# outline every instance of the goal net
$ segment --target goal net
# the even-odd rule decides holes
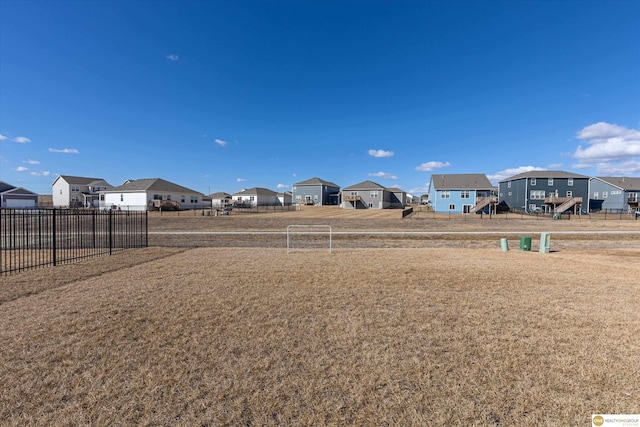
[[[332,230],[330,225],[289,225],[287,228],[287,252],[307,250],[328,250],[330,254],[332,250]]]

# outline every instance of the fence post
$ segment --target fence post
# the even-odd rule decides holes
[[[148,213],[149,212],[145,211],[145,246],[143,247],[148,247]]]
[[[57,266],[57,243],[56,222],[56,211],[55,207],[52,211],[52,254],[53,266]]]
[[[108,216],[108,231],[109,251],[109,255],[112,255],[113,241],[113,237],[112,216],[112,211],[110,208]]]

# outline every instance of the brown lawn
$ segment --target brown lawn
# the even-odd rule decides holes
[[[588,425],[592,413],[640,413],[640,272],[640,249],[562,250],[548,254],[515,251],[501,252],[496,244],[483,250],[459,248],[338,249],[332,254],[320,251],[287,253],[284,249],[245,248],[141,249],[70,265],[2,277],[0,300],[0,418],[5,425],[544,425]]]

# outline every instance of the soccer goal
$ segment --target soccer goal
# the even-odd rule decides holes
[[[295,250],[328,250],[330,254],[332,251],[332,230],[330,225],[289,225],[287,228],[287,254]]]

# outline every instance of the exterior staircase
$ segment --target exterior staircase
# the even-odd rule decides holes
[[[490,204],[495,204],[498,200],[497,196],[488,196],[486,197],[478,197],[475,205],[470,211],[470,213],[474,213],[479,211]]]
[[[582,197],[570,197],[568,198],[554,198],[556,203],[557,202],[561,202],[562,203],[555,207],[554,212],[557,213],[562,213],[569,209],[577,204],[582,204]]]

